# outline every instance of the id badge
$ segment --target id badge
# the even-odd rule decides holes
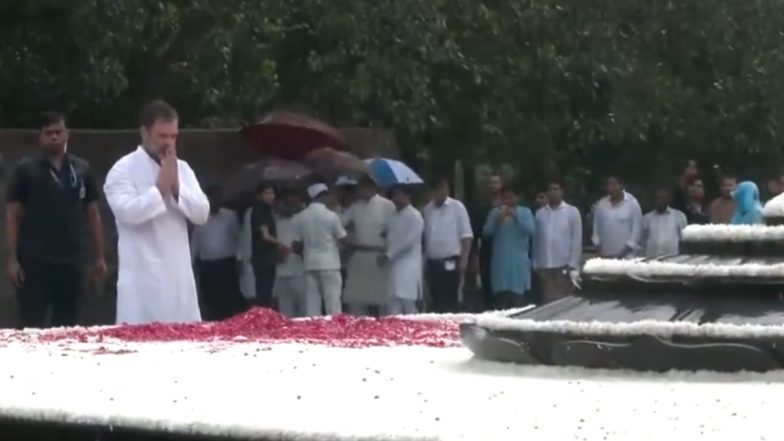
[[[445,261],[445,270],[448,271],[454,271],[456,268],[456,264],[454,260],[447,260],[449,261]]]

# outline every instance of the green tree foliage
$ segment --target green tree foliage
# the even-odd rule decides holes
[[[151,97],[164,96],[182,109],[185,124],[194,126],[237,125],[277,106],[305,106],[334,124],[394,127],[406,158],[435,170],[448,170],[457,158],[463,159],[470,170],[475,163],[512,164],[527,188],[533,188],[552,172],[592,189],[598,175],[618,169],[647,184],[670,173],[688,157],[759,175],[781,161],[784,61],[784,10],[777,1],[702,0],[697,2],[617,0],[298,0],[290,1],[248,0],[6,0],[0,6],[0,126],[25,126],[41,107],[58,106],[72,114],[75,126],[128,127],[140,103]]]

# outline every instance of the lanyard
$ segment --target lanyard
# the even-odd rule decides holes
[[[69,162],[68,166],[69,168],[70,187],[74,189],[77,185],[77,179],[75,171],[72,164]],[[50,174],[54,180],[58,185],[63,186],[63,184],[60,179],[57,173],[55,173],[54,169],[50,167]]]

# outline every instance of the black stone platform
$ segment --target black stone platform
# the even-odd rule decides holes
[[[274,441],[296,441],[300,438],[238,437],[214,436],[158,432],[131,428],[56,423],[52,422],[28,421],[0,416],[0,440],[17,441],[218,441],[241,440]],[[330,440],[324,437],[319,437],[318,440]]]
[[[707,370],[731,372],[743,370],[761,372],[784,368],[784,338],[724,338],[684,335],[663,338],[650,335],[582,335],[572,332],[494,330],[471,324],[462,324],[461,337],[464,344],[479,358],[515,363],[606,368],[621,368],[646,371],[689,370]],[[784,326],[784,285],[769,282],[751,283],[746,280],[678,280],[647,282],[624,276],[587,279],[582,293],[556,302],[513,315],[508,318],[548,321],[627,323],[651,320],[667,322],[711,323],[745,325]]]

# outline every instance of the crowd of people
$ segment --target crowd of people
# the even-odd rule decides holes
[[[277,189],[269,183],[260,183],[255,202],[242,217],[221,215],[220,189],[209,190],[211,213],[205,224],[194,227],[192,238],[193,256],[197,263],[202,298],[206,304],[224,303],[242,309],[243,297],[251,304],[278,309],[281,313],[294,317],[346,313],[366,315],[409,314],[423,310],[423,276],[428,282],[434,300],[429,309],[439,311],[457,311],[459,302],[460,273],[466,266],[473,236],[467,211],[461,202],[448,197],[448,184],[442,179],[435,188],[438,194],[422,213],[411,204],[414,188],[405,185],[393,186],[381,194],[372,178],[364,176],[330,188],[324,183],[311,184],[305,189]],[[212,312],[208,306],[204,311],[206,318],[221,319],[236,313],[237,309]],[[212,260],[203,250],[211,248],[219,249]],[[228,264],[235,259],[240,260],[240,265]]]
[[[655,189],[651,211],[644,214],[638,199],[626,190],[622,178],[613,175],[606,179],[606,196],[597,201],[584,218],[577,207],[565,201],[562,183],[553,179],[530,210],[522,204],[514,187],[505,184],[500,174],[487,177],[486,206],[471,216],[463,203],[451,196],[447,179],[432,180],[427,201],[418,211],[411,203],[411,192],[405,186],[389,189],[390,201],[369,177],[345,181],[331,189],[321,183],[309,188],[305,198],[297,191],[276,192],[275,187],[265,182],[258,188],[256,204],[247,210],[240,226],[235,215],[221,214],[219,188],[209,192],[213,213],[205,224],[196,228],[193,237],[194,258],[199,262],[203,298],[240,306],[242,301],[226,301],[226,293],[242,293],[255,304],[279,309],[284,314],[297,317],[346,312],[362,316],[421,312],[455,312],[463,309],[463,288],[473,274],[472,261],[477,257],[476,285],[483,287],[481,309],[511,308],[535,302],[548,303],[570,295],[576,288],[584,245],[584,219],[590,223],[589,241],[599,256],[611,258],[650,257],[677,254],[682,228],[693,223],[753,224],[761,222],[761,206],[756,185],[725,174],[720,179],[720,194],[709,204],[705,204],[705,185],[694,164],[690,163],[676,185]],[[217,277],[208,268],[218,263],[204,262],[200,251],[206,243],[221,243],[223,276]],[[234,249],[242,250],[236,255],[244,263],[236,273]],[[213,317],[218,319],[236,312],[229,310]],[[222,286],[207,281],[222,279]],[[430,290],[425,303],[423,288]],[[395,216],[404,207],[406,216]],[[399,252],[411,257],[400,260]],[[243,280],[243,288],[237,288],[238,280]]]
[[[451,197],[448,179],[431,179],[426,204],[415,208],[417,189],[404,184],[380,189],[369,175],[340,181],[340,185],[312,184],[304,188],[279,188],[266,181],[257,186],[254,204],[242,214],[224,207],[221,187],[210,186],[203,190],[189,165],[177,157],[178,116],[174,108],[159,100],[144,107],[140,120],[141,145],[117,161],[107,175],[103,191],[118,228],[117,323],[183,322],[225,319],[254,305],[276,309],[292,318],[345,313],[375,316],[429,312],[448,313],[462,310],[464,286],[481,287],[481,309],[510,308],[536,302],[552,302],[571,294],[576,286],[586,237],[584,224],[589,225],[589,241],[599,256],[609,258],[650,257],[677,254],[681,232],[690,223],[754,224],[763,222],[759,190],[752,181],[740,182],[731,174],[720,176],[719,195],[708,204],[705,195],[705,183],[693,161],[675,183],[654,190],[652,209],[644,215],[639,200],[626,189],[619,175],[606,178],[606,195],[595,203],[585,216],[565,199],[562,182],[553,179],[535,199],[533,210],[523,205],[516,189],[494,173],[487,178],[486,205],[470,215],[462,201]],[[7,273],[18,292],[21,327],[76,325],[78,299],[84,289],[87,267],[95,278],[106,274],[102,223],[98,206],[101,195],[88,163],[67,152],[68,131],[64,114],[47,111],[41,120],[39,135],[41,151],[18,162],[8,191],[6,214]],[[780,176],[768,181],[768,191],[776,195],[784,189],[784,181]]]

